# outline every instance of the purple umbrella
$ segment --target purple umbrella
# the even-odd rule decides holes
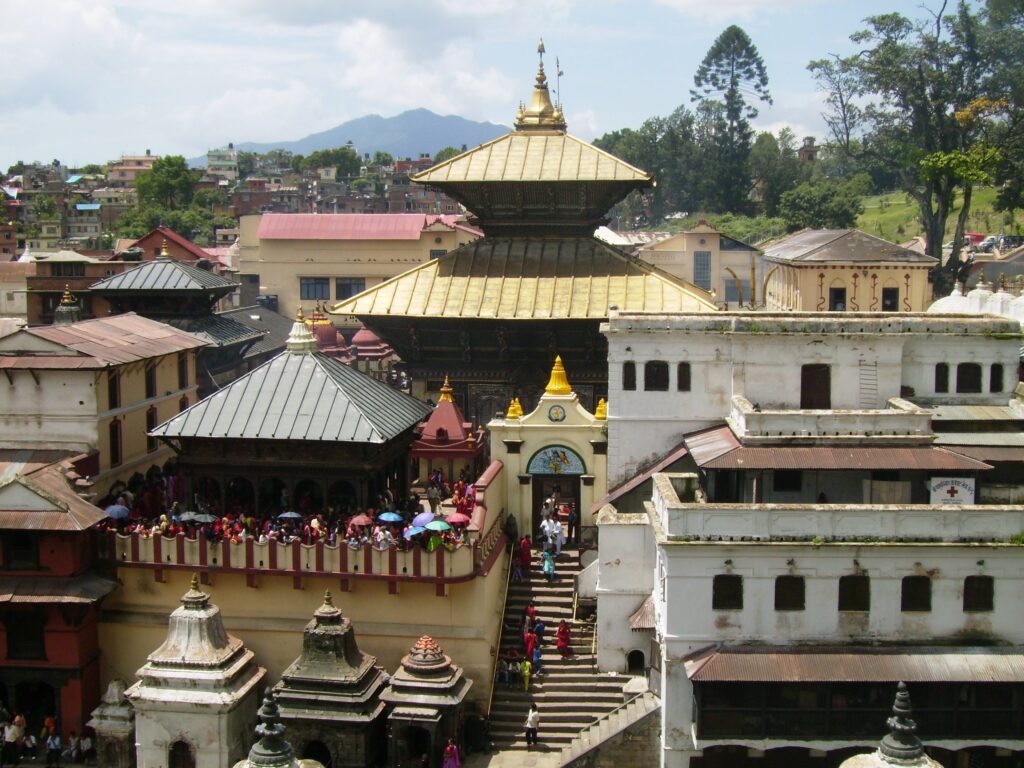
[[[411,527],[404,532],[404,538],[408,539],[418,534],[422,533],[427,529],[420,527]]]
[[[129,517],[130,511],[126,506],[119,504],[112,504],[105,509],[107,516],[112,519],[125,519]]]
[[[421,527],[434,520],[434,514],[428,511],[424,511],[415,517],[412,522],[413,526]]]

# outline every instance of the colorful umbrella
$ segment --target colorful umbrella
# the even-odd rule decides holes
[[[415,527],[411,527],[404,532],[404,537],[407,539],[424,532],[427,529],[417,526],[413,526]]]
[[[412,522],[414,526],[424,526],[428,523],[434,520],[434,514],[428,511],[424,511],[415,517]]]
[[[278,519],[301,519],[302,515],[294,511],[287,511],[278,515]]]
[[[449,523],[442,520],[434,520],[426,524],[425,529],[433,531],[443,531],[452,529]]]
[[[377,519],[382,522],[388,522],[386,523],[396,522],[400,522],[404,519],[400,514],[393,512],[386,512],[379,514]]]
[[[451,525],[466,525],[471,522],[471,518],[466,514],[459,512],[454,512],[445,519]]]
[[[217,522],[218,518],[212,514],[206,513],[198,513],[193,516],[193,521],[201,524]]]
[[[130,511],[126,506],[119,504],[112,504],[107,507],[105,511],[108,517],[112,519],[125,519],[129,517]]]
[[[349,522],[353,525],[360,526],[364,526],[372,524],[372,519],[368,515],[364,514],[360,514],[353,517]]]

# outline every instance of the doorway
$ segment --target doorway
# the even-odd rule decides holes
[[[47,716],[60,716],[56,692],[53,687],[45,682],[37,681],[18,682],[14,687],[14,693],[11,712],[18,712],[24,715],[29,726],[35,728],[37,733]]]
[[[185,741],[180,740],[175,742],[170,746],[168,762],[169,768],[195,768],[195,758],[191,746]]]
[[[541,475],[533,474],[532,479],[532,500],[531,535],[533,539],[539,536],[540,525],[542,521],[541,510],[546,499],[555,498],[556,494],[560,505],[574,503],[579,510],[580,484],[580,479],[578,475]]]
[[[427,756],[429,761],[431,757],[431,735],[427,729],[416,726],[408,726],[402,729],[398,745],[397,765],[402,766],[419,766],[423,764],[421,761],[423,756]]]
[[[831,399],[830,366],[825,364],[806,364],[801,367],[801,401],[800,408],[804,410],[823,410],[831,408]]]
[[[844,286],[843,288],[829,288],[829,312],[846,311],[846,290]]]
[[[302,751],[300,760],[313,760],[320,763],[325,768],[332,768],[332,761],[330,751],[322,741],[316,740],[306,743]]]

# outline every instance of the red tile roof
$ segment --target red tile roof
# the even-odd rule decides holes
[[[68,368],[95,367],[84,363],[81,355],[99,361],[99,367],[139,361],[208,345],[206,341],[171,326],[130,313],[63,325],[39,326],[21,331],[67,347],[69,355],[30,355],[6,358],[35,361],[36,365],[23,365],[19,367],[63,367],[57,363],[38,364],[45,360],[66,360]]]
[[[133,246],[151,237],[155,234],[159,234],[163,238],[178,245],[192,255],[197,259],[209,259],[211,258],[207,251],[199,247],[183,236],[171,229],[160,226],[151,231],[145,235],[131,242],[128,247]]]
[[[458,217],[418,214],[263,214],[259,225],[258,234],[259,239],[348,240],[419,240],[423,228],[439,223],[450,228],[456,228]],[[459,228],[474,232],[459,222]]]

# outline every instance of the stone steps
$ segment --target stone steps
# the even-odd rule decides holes
[[[608,740],[614,738],[645,718],[654,715],[660,707],[660,699],[648,691],[632,698],[614,710],[606,714],[583,730],[563,748],[560,757],[560,765],[568,766]]]

